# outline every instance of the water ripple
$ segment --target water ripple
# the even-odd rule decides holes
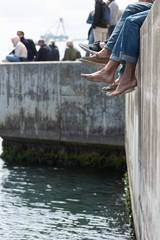
[[[11,240],[32,240],[36,239],[45,240],[73,240],[100,240],[104,239],[113,240],[119,240],[132,239],[129,233],[127,222],[128,217],[125,211],[123,192],[123,186],[120,178],[116,176],[96,173],[67,170],[47,168],[45,169],[40,168],[10,167],[5,166],[4,162],[0,159],[0,220],[1,224],[0,229],[0,239]]]

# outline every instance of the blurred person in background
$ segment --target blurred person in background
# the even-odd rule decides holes
[[[8,55],[7,55],[5,60],[3,60],[3,62],[7,61],[12,62],[16,62],[27,61],[27,50],[25,46],[21,41],[20,43],[20,40],[18,36],[14,36],[16,37],[11,38],[11,40],[13,44],[14,48],[15,47],[13,51]]]
[[[107,19],[107,12],[110,12],[110,10],[107,5],[103,0],[95,0],[95,10],[93,20],[92,26],[94,35],[94,39],[96,43],[98,41],[102,41],[106,40],[107,36],[108,29],[109,23],[109,19]],[[108,17],[110,18],[110,16]]]
[[[93,21],[94,13],[94,11],[91,11],[88,16],[87,20],[86,21],[87,24],[91,24],[91,26],[88,31],[88,44],[90,44],[94,43],[94,37],[92,25]],[[86,53],[86,56],[89,56],[89,53]]]
[[[50,47],[46,45],[44,40],[42,39],[38,41],[38,46],[39,44],[40,48],[37,55],[36,60],[37,61],[53,61],[51,60],[52,58],[52,51]]]
[[[116,1],[114,0],[108,0],[108,4],[110,9],[110,24],[109,26],[107,38],[109,38],[111,35],[118,21],[119,11],[119,7]]]
[[[54,61],[59,61],[59,56],[60,56],[58,47],[55,45],[55,43],[54,39],[50,39],[48,45],[51,49],[52,51],[52,56],[51,60]]]
[[[24,38],[24,32],[22,31],[17,31],[17,35],[22,43],[24,44],[27,49],[28,53],[28,55],[27,60],[30,61],[34,61],[34,60],[37,55],[37,51],[34,43],[32,39],[28,39]]]
[[[61,60],[64,61],[75,61],[77,59],[81,58],[81,55],[79,51],[75,48],[72,40],[67,40],[66,45],[66,47],[63,59]]]

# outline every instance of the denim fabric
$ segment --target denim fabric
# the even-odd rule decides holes
[[[150,10],[148,10],[133,15],[126,18],[125,22],[120,33],[115,45],[112,51],[112,55],[111,55],[110,59],[117,61],[125,61],[135,64],[137,61],[139,53],[140,39],[140,28],[142,25],[144,21]]]
[[[13,62],[20,62],[20,58],[17,57],[12,54],[8,55],[7,54],[6,58],[8,61]]]
[[[91,29],[88,41],[88,44],[90,44],[94,43],[94,38],[93,29]]]
[[[94,37],[93,30],[92,28],[89,35],[88,44],[90,44],[94,43]],[[89,56],[91,54],[87,53],[86,52],[85,56]]]
[[[122,28],[125,21],[127,17],[138,13],[144,11],[148,10],[152,7],[152,3],[138,2],[139,3],[130,4],[127,6],[122,15],[120,19],[116,25],[112,34],[108,40],[106,46],[105,44],[105,48],[110,49],[108,50],[112,50],[116,42]]]
[[[116,25],[111,25],[108,30],[108,39],[110,37]]]

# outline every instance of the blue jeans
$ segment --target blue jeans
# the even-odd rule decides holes
[[[147,10],[133,15],[126,18],[125,22],[121,31],[114,47],[112,51],[112,55],[111,55],[110,59],[117,61],[128,62],[135,64],[136,64],[138,58],[140,45],[140,28],[142,25],[144,21],[150,10]]]
[[[127,6],[122,15],[120,19],[116,25],[116,28],[115,26],[114,30],[108,40],[106,45],[105,46],[106,49],[112,50],[113,49],[119,35],[125,21],[127,17],[138,13],[141,12],[146,11],[152,8],[152,3],[138,2],[139,3],[130,4]]]
[[[94,37],[93,30],[92,28],[89,35],[88,44],[90,44],[94,43]],[[89,56],[91,54],[87,53],[86,54],[85,56]]]
[[[109,37],[110,37],[116,25],[111,25],[110,27],[109,25],[108,34],[107,33],[109,39]]]
[[[6,56],[6,59],[11,62],[20,62],[21,61],[20,58],[17,57],[12,54],[10,54]]]

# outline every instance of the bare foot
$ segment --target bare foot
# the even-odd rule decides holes
[[[137,80],[135,76],[131,81],[129,80],[130,81],[126,81],[124,82],[123,78],[122,81],[120,81],[115,91],[110,94],[109,96],[112,97],[120,95],[126,91],[130,89],[135,88],[137,85]]]
[[[98,57],[103,58],[109,58],[112,52],[112,51],[105,48],[102,49],[102,50],[94,54],[95,55]]]
[[[114,76],[107,76],[107,73],[104,71],[101,70],[94,73],[90,74],[81,74],[82,77],[89,81],[94,82],[104,82],[110,84],[114,82]]]
[[[137,79],[135,75],[135,72],[136,64],[131,63],[127,62],[126,61],[125,70],[123,76],[121,76],[120,81],[115,91],[111,94],[108,96],[112,97],[120,95],[126,91],[130,89],[135,88],[137,85]]]
[[[114,74],[119,64],[120,63],[112,60],[110,60],[106,66],[101,70],[94,73],[88,74],[81,74],[82,77],[89,81],[94,82],[104,82],[110,84],[112,84],[114,81]]]

